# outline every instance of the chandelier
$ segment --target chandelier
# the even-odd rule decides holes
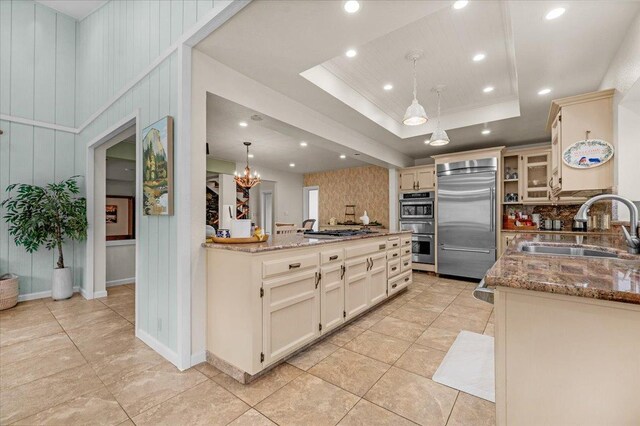
[[[239,175],[236,170],[235,175],[234,181],[235,179],[236,184],[244,188],[249,189],[261,183],[260,175],[254,171],[252,178],[251,174],[251,170],[249,166],[249,148],[252,142],[246,142],[242,143],[246,146],[246,151],[247,157],[246,164],[247,164],[244,170],[244,175]]]

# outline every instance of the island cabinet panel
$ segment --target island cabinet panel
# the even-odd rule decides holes
[[[320,333],[319,327],[320,321],[320,292],[318,288],[318,272],[313,270],[292,274],[263,282],[263,329],[264,361],[265,365],[269,364],[278,360],[315,339]]]
[[[345,268],[343,263],[326,265],[321,268],[320,293],[320,303],[321,313],[320,318],[322,326],[322,335],[338,326],[344,322],[344,312],[345,308],[344,301],[344,282]]]
[[[368,288],[369,275],[368,271],[370,264],[369,257],[363,257],[355,259],[349,260],[345,262],[345,302],[346,320],[366,310],[369,305]]]
[[[299,256],[289,256],[282,259],[267,261],[263,262],[263,277],[266,278],[300,270],[317,268],[318,264],[318,256],[315,252],[310,254]]]
[[[370,305],[376,304],[387,298],[387,262],[385,253],[378,253],[370,257],[371,266],[369,273],[369,301]]]

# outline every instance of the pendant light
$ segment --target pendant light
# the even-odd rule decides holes
[[[413,61],[413,100],[411,104],[407,109],[404,116],[403,121],[404,124],[410,126],[415,126],[423,124],[427,122],[428,118],[424,108],[419,103],[417,99],[417,81],[416,62],[422,55],[422,51],[417,50],[415,51],[411,51],[406,58]]]
[[[234,179],[237,184],[243,188],[249,189],[261,183],[260,175],[254,171],[253,178],[251,175],[251,170],[249,166],[249,148],[252,142],[242,142],[246,147],[246,153],[247,157],[245,170],[243,175],[239,175],[236,171],[235,173],[235,177]]]
[[[434,146],[442,146],[448,144],[450,140],[445,130],[442,129],[440,125],[440,116],[441,114],[440,109],[441,95],[441,91],[444,90],[444,86],[438,86],[434,89],[437,93],[438,98],[437,115],[437,125],[436,129],[432,134],[428,144]]]

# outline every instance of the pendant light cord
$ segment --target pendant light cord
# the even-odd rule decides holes
[[[414,56],[413,61],[414,86],[413,90],[414,100],[417,100],[417,79],[416,62],[417,60]]]
[[[438,118],[437,128],[440,128],[440,104],[441,90],[439,90],[437,91],[438,97],[438,106],[437,110]]]

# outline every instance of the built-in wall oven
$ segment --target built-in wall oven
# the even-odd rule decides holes
[[[434,217],[434,200],[435,192],[417,192],[415,193],[405,193],[401,195],[400,204],[400,221],[425,220],[432,220]]]
[[[400,226],[402,231],[412,231],[412,262],[426,264],[435,264],[435,247],[434,234],[435,230],[434,215],[434,192],[422,192],[420,193],[406,193],[401,195],[400,206]]]

